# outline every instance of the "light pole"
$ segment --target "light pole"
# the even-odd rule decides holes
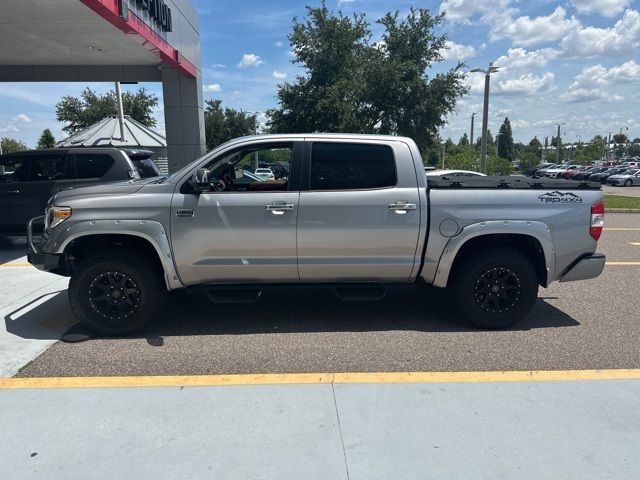
[[[557,126],[556,150],[556,164],[560,163],[559,159],[560,157],[560,129],[561,125],[564,125],[564,123],[558,123]]]
[[[487,140],[488,120],[489,95],[490,85],[490,74],[498,71],[498,67],[493,66],[492,62],[490,62],[486,70],[478,68],[472,69],[470,73],[480,72],[485,74],[484,100],[483,109],[483,116],[482,139],[481,149],[480,170],[482,173],[486,173]]]
[[[471,119],[470,138],[470,144],[473,149],[474,141],[474,118],[477,113],[475,112],[471,114]]]
[[[496,153],[495,151],[496,156],[500,156],[499,153],[499,146],[501,133],[499,131],[496,135]]]

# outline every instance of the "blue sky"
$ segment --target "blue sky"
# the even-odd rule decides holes
[[[432,73],[448,69],[460,59],[471,68],[493,61],[502,68],[492,79],[489,127],[495,132],[506,115],[511,119],[516,140],[527,141],[535,135],[542,139],[555,133],[554,123],[564,122],[565,143],[628,127],[631,138],[640,136],[640,0],[535,0],[454,0],[432,1],[378,0],[328,0],[328,7],[348,13],[363,12],[373,22],[389,11],[398,10],[404,14],[412,6],[447,12],[447,19],[441,29],[450,39],[446,60],[434,67]],[[298,67],[292,64],[288,39],[292,16],[304,17],[306,4],[316,5],[320,2],[285,0],[193,0],[200,17],[205,98],[219,98],[228,106],[250,111],[263,111],[276,105],[276,86],[300,73]],[[85,84],[12,84],[0,84],[0,136],[12,136],[33,146],[43,128],[51,127],[57,139],[63,137],[62,127],[55,119],[55,103],[63,95],[80,93]],[[482,112],[482,74],[472,74],[467,78],[471,93],[461,99],[441,134],[456,139],[468,130],[471,112]],[[160,84],[142,84],[161,97]],[[98,92],[111,88],[111,84],[91,84]],[[161,131],[164,124],[160,108],[156,113]]]

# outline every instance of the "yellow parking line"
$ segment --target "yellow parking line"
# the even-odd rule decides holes
[[[614,261],[610,262],[605,262],[606,267],[607,266],[635,266],[640,265],[640,261]]]
[[[4,263],[0,264],[0,267],[29,267],[32,265],[28,262],[7,262],[9,263]]]
[[[133,376],[111,377],[59,377],[37,378],[0,378],[0,389],[92,388],[145,387],[180,387],[297,384],[342,384],[365,383],[462,383],[485,382],[519,382],[597,380],[640,379],[640,369],[613,369],[605,370],[518,371],[456,372],[391,372],[369,373],[320,373],[274,374],[210,375],[186,376]]]
[[[640,242],[629,242],[630,245],[635,246],[640,246]]]

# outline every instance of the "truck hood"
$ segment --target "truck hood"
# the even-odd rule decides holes
[[[157,179],[151,178],[150,179],[112,182],[82,187],[65,189],[58,192],[49,200],[48,205],[55,203],[60,205],[67,201],[81,197],[85,197],[111,195],[125,195],[134,193],[141,189],[146,184]]]

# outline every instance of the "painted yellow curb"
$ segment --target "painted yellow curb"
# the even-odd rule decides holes
[[[0,264],[0,267],[29,267],[33,266],[29,263],[27,262],[7,262],[9,263],[4,263]]]
[[[527,382],[550,381],[603,380],[640,379],[640,369],[613,369],[609,370],[569,370],[547,371],[498,371],[476,372],[391,372],[369,373],[320,373],[274,374],[209,375],[187,376],[132,376],[110,377],[55,377],[33,378],[0,378],[0,389],[92,388],[147,387],[181,387],[259,385],[304,384],[345,384],[368,383],[462,383],[485,382]]]

